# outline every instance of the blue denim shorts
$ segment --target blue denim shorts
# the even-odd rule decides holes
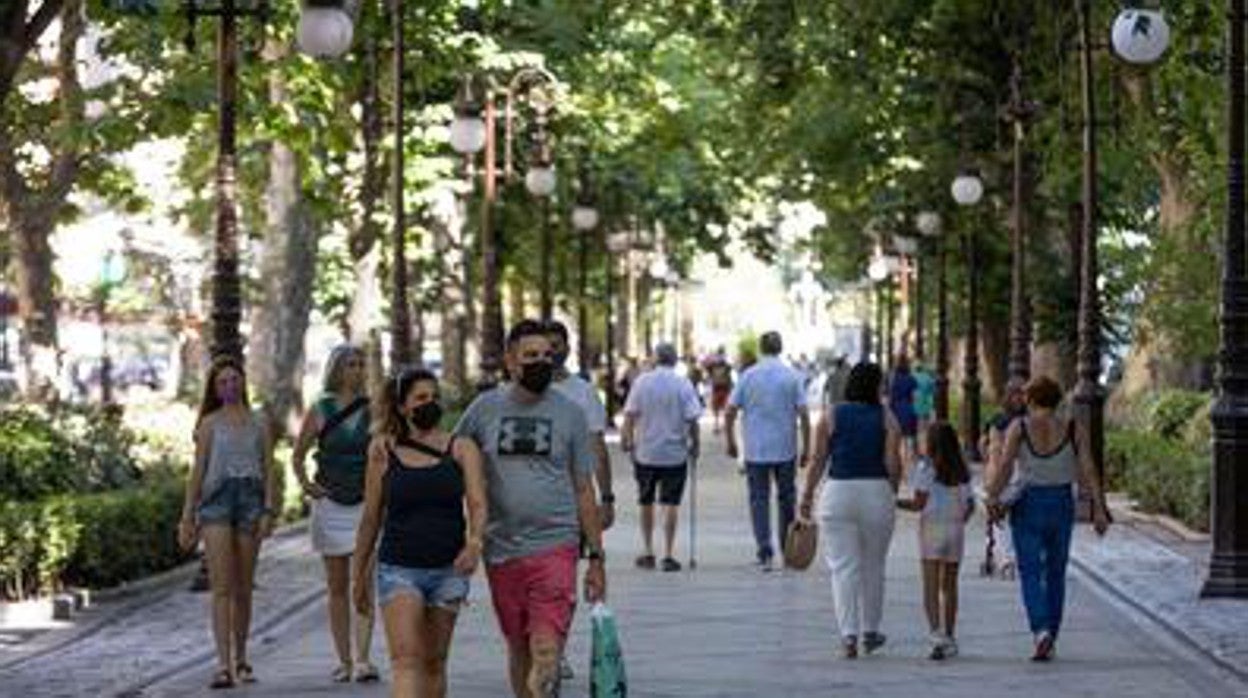
[[[247,532],[252,532],[264,512],[264,489],[261,480],[254,478],[231,477],[222,481],[216,489],[198,507],[198,520],[201,525],[226,525]]]
[[[426,606],[433,606],[454,609],[467,599],[470,586],[469,578],[456,572],[452,567],[436,568],[418,568],[395,565],[379,562],[377,566],[377,589],[379,604],[384,606],[398,594],[407,593],[419,595]]]

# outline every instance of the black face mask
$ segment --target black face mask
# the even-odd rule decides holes
[[[521,373],[518,383],[531,393],[542,394],[549,386],[553,379],[554,365],[548,361],[538,361],[534,362],[521,364]]]
[[[553,354],[552,359],[555,367],[560,368],[564,367],[569,356],[567,350],[562,352],[557,352]]]
[[[431,401],[418,406],[411,411],[410,418],[412,423],[417,429],[424,430],[429,430],[435,427],[440,423],[443,413],[441,406],[436,402]]]

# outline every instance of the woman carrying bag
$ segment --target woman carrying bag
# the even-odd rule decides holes
[[[292,465],[298,482],[311,503],[310,529],[313,549],[322,556],[328,589],[327,598],[331,632],[339,664],[331,673],[332,682],[371,682],[379,679],[378,669],[369,661],[374,620],[371,613],[351,615],[350,568],[356,532],[361,516],[370,427],[364,352],[354,345],[340,345],[332,351],[326,363],[322,394],[306,414],[293,450]],[[317,467],[314,478],[309,478],[304,463],[312,448]],[[352,662],[352,624],[355,630],[355,656]]]
[[[861,363],[852,368],[845,388],[845,402],[824,413],[818,424],[815,437],[816,451],[807,475],[799,510],[800,520],[810,521],[814,512],[816,490],[821,489],[818,506],[818,519],[825,542],[825,558],[832,575],[832,590],[844,657],[852,660],[859,655],[859,640],[868,654],[884,645],[886,638],[879,630],[883,611],[885,565],[895,522],[894,503],[901,471],[901,429],[881,399],[882,372],[877,364]]]

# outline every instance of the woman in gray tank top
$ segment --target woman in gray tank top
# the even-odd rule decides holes
[[[1065,594],[1065,577],[1075,513],[1073,484],[1077,481],[1090,494],[1094,526],[1098,535],[1104,535],[1109,522],[1100,485],[1091,456],[1087,434],[1072,421],[1060,418],[1054,413],[1062,398],[1060,386],[1050,378],[1040,376],[1026,386],[1027,416],[1014,421],[1008,429],[1004,446],[989,465],[986,488],[989,506],[999,506],[998,500],[1017,466],[1021,474],[1022,493],[1010,507],[1010,520],[1024,605],[1035,644],[1032,660],[1047,661],[1052,659],[1062,620]]]
[[[244,370],[234,358],[222,357],[214,361],[208,374],[195,433],[196,452],[178,532],[179,543],[189,551],[199,537],[203,538],[212,594],[211,621],[219,665],[209,687],[223,688],[254,681],[246,646],[250,623],[254,571],[260,541],[271,533],[277,493],[273,478],[271,441],[262,420],[251,412],[248,406]]]

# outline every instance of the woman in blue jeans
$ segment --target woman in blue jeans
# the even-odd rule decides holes
[[[1024,604],[1034,641],[1033,661],[1047,661],[1052,659],[1061,625],[1065,596],[1065,577],[1075,513],[1074,481],[1090,493],[1094,528],[1099,536],[1108,529],[1109,521],[1099,481],[1096,476],[1086,432],[1072,421],[1057,417],[1056,410],[1062,399],[1061,387],[1049,377],[1034,378],[1026,387],[1027,415],[1013,422],[1007,432],[1004,445],[989,467],[986,487],[989,507],[1000,509],[1001,497],[1016,467],[1020,470],[1022,491],[1012,502],[1007,502]]]

